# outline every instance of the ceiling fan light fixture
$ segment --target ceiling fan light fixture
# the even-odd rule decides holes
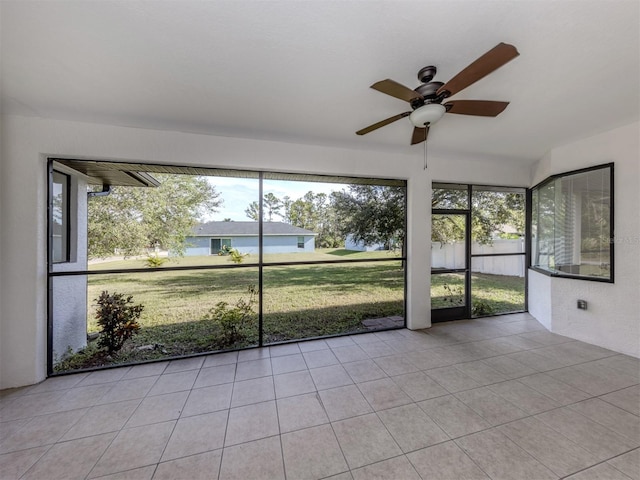
[[[418,128],[423,128],[427,125],[431,125],[437,122],[445,113],[446,109],[443,105],[435,103],[427,104],[418,108],[411,113],[409,117],[410,120],[413,125]]]
[[[446,83],[432,80],[437,70],[435,66],[425,67],[418,72],[418,79],[423,83],[414,90],[390,79],[382,80],[373,84],[371,88],[392,97],[408,102],[412,109],[373,124],[356,132],[357,135],[364,135],[408,116],[414,129],[410,145],[426,142],[429,127],[439,121],[445,113],[486,117],[496,117],[506,108],[509,102],[484,100],[452,100],[442,105],[443,101],[463,90],[507,63],[519,55],[517,50],[512,44],[500,43],[466,67]]]

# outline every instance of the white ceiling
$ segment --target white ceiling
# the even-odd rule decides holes
[[[418,84],[416,72],[430,63],[439,67],[435,80],[445,81],[501,41],[517,46],[521,56],[452,98],[512,101],[508,109],[495,119],[448,114],[430,130],[429,151],[482,155],[531,162],[555,146],[637,120],[640,108],[640,4],[637,0],[435,1],[302,1],[15,1],[0,1],[2,29],[2,112],[82,121],[356,148],[410,151],[423,148],[408,145],[412,129],[408,118],[359,138],[354,131],[407,109],[406,103],[367,88],[376,81],[389,77],[414,89]]]

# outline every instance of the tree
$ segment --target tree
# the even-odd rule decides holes
[[[289,208],[288,216],[292,225],[309,230],[314,230],[318,224],[319,209],[317,205],[315,205],[316,196],[311,190],[302,197],[292,202]]]
[[[510,226],[520,235],[524,234],[525,222],[525,195],[516,193],[474,190],[472,197],[472,234],[473,240],[483,244],[490,244],[495,234],[500,231],[506,226]]]
[[[371,185],[348,185],[348,191],[332,192],[332,202],[340,222],[340,230],[343,236],[350,235],[354,241],[368,244],[381,243],[390,248],[399,245],[401,249],[404,244],[405,226],[405,187],[398,187]]]
[[[289,223],[295,226],[309,230],[317,233],[316,242],[316,246],[320,248],[336,248],[344,245],[344,241],[338,229],[336,213],[332,203],[332,199],[325,193],[316,193],[309,191],[302,197],[292,202],[287,196],[283,201],[285,210],[283,216]]]
[[[473,240],[483,244],[490,244],[495,234],[506,226],[510,226],[520,233],[524,232],[524,194],[516,193],[474,189],[471,198],[471,231]],[[442,215],[434,214],[432,218],[432,242],[448,243],[465,240],[465,224],[463,215]],[[432,208],[439,209],[468,209],[468,193],[466,189],[456,189],[442,188],[433,190],[432,201]]]
[[[287,195],[282,200],[271,193],[264,194],[263,205],[264,217],[266,221],[273,221],[273,216],[277,215],[286,223],[318,233],[316,240],[316,246],[322,248],[335,248],[343,245],[343,239],[337,229],[336,214],[328,194],[309,191],[303,197],[293,200]],[[259,219],[258,202],[252,202],[245,210],[245,215],[255,221]]]
[[[248,207],[245,209],[245,213],[247,217],[254,221],[258,221],[260,216],[259,213],[259,205],[257,201],[255,201],[250,203]]]
[[[190,234],[193,227],[202,217],[204,213],[215,212],[222,202],[214,187],[203,177],[184,175],[156,174],[155,177],[162,183],[156,188],[114,186],[108,196],[91,198],[88,203],[88,250],[90,258],[104,258],[118,253],[125,256],[138,255],[146,248],[157,246],[178,254],[184,253],[186,237]]]
[[[270,222],[273,221],[273,216],[274,214],[278,215],[282,207],[282,202],[273,193],[269,192],[263,196],[263,209],[267,216],[267,220]]]
[[[293,202],[289,196],[284,196],[282,200],[282,206],[283,212],[281,216],[284,222],[287,223],[292,224],[290,216],[291,206]]]
[[[270,192],[263,196],[263,218],[267,221],[272,222],[274,214],[283,217],[280,213],[283,206],[283,202],[272,193]],[[245,212],[247,217],[254,221],[258,221],[259,215],[259,203],[256,201],[250,203]]]

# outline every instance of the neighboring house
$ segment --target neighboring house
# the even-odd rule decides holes
[[[224,246],[237,249],[242,253],[258,254],[259,249],[258,222],[250,221],[234,222],[214,221],[196,225],[193,230],[193,234],[187,237],[185,255],[189,256],[206,255],[217,255]],[[315,238],[317,234],[311,231],[281,222],[263,222],[264,253],[282,253],[313,252],[315,248]]]
[[[372,251],[387,250],[383,243],[379,243],[365,244],[364,241],[356,241],[351,234],[346,236],[345,243],[345,250],[362,251]]]

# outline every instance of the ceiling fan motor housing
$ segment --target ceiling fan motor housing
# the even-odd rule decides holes
[[[431,82],[423,84],[415,88],[414,91],[418,93],[426,99],[435,98],[437,90],[444,85],[444,82]]]
[[[421,95],[421,98],[416,99],[410,103],[414,110],[420,107],[425,104],[432,103],[439,103],[437,96],[437,92],[440,87],[444,85],[442,82],[429,82],[419,86],[414,89],[415,92]]]
[[[426,66],[421,69],[418,73],[418,78],[421,83],[426,83],[431,81],[435,76],[437,72],[437,70],[435,66]]]

